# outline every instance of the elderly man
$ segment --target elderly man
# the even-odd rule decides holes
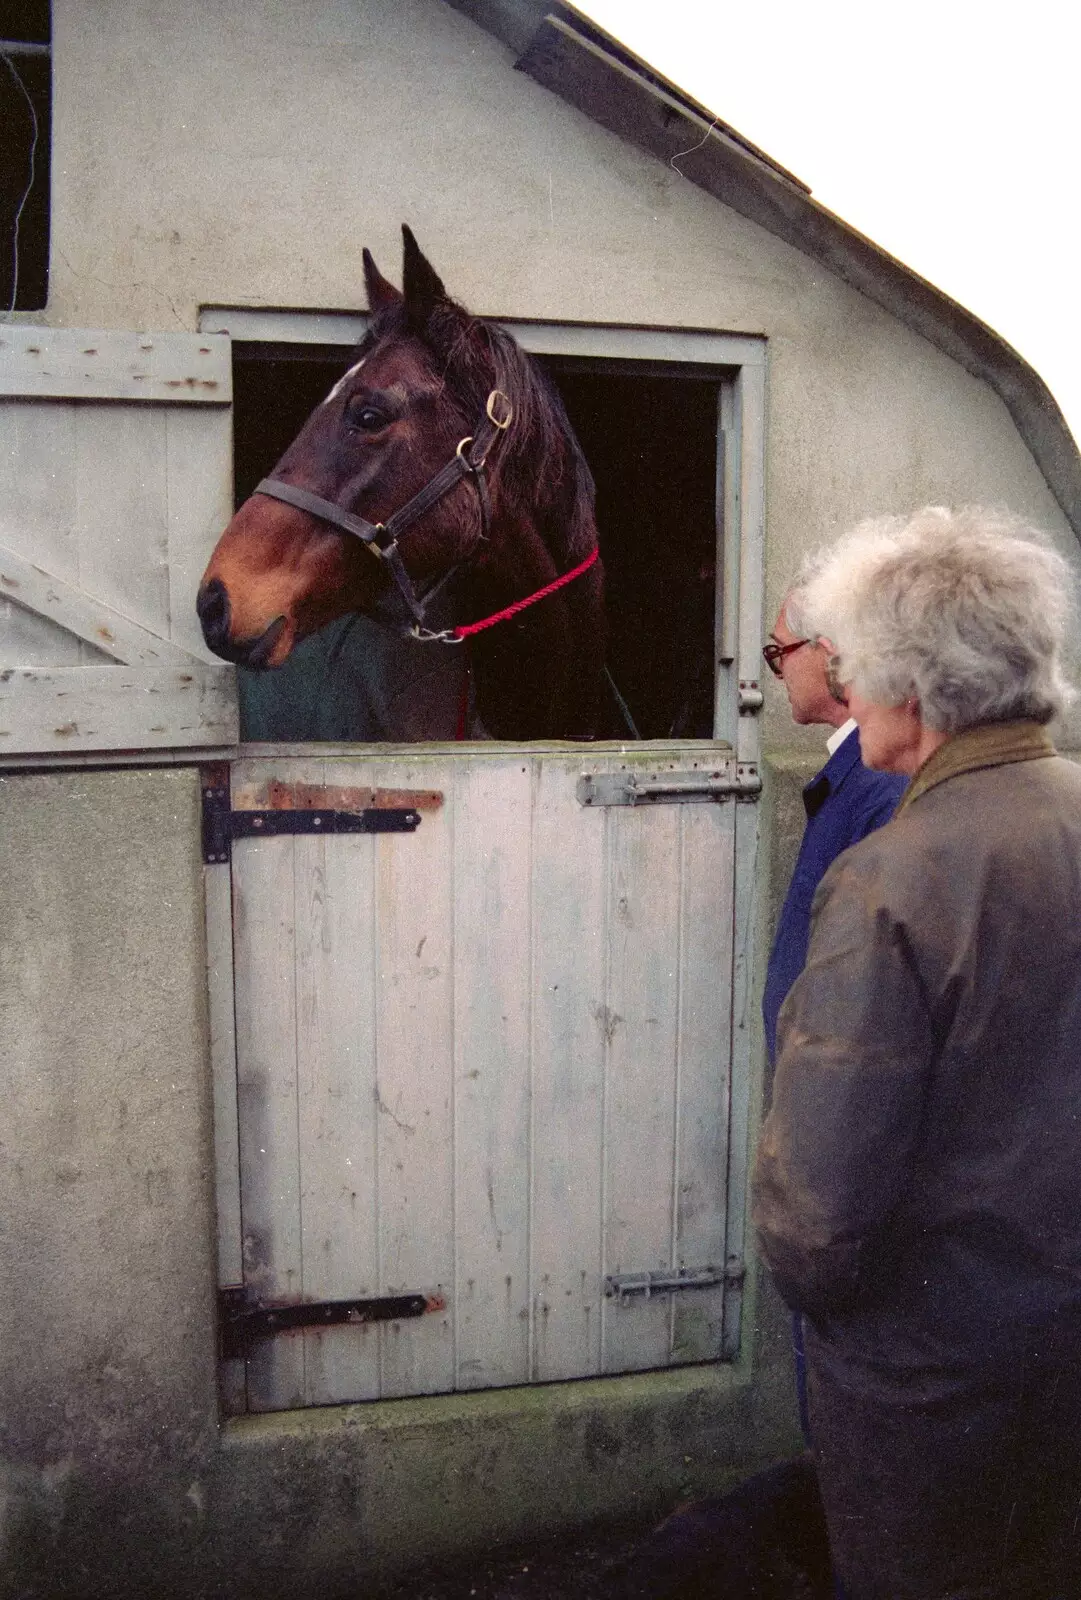
[[[833,652],[829,641],[809,637],[803,621],[803,584],[798,581],[783,603],[763,654],[769,669],[783,681],[796,724],[822,724],[833,729],[826,742],[829,759],[802,791],[807,822],[797,862],[782,908],[767,969],[762,1008],[770,1067],[775,1059],[777,1019],[785,997],[806,964],[812,904],[819,882],[837,856],[891,819],[905,786],[905,778],[871,770],[862,764],[858,730],[845,705],[834,696],[827,681],[827,665]],[[793,1338],[800,1419],[805,1439],[810,1440],[802,1320],[797,1313],[793,1318]]]
[[[828,762],[802,790],[807,822],[796,866],[781,912],[768,965],[763,1005],[767,1046],[771,1065],[774,1059],[777,1017],[785,997],[805,964],[809,938],[811,905],[819,882],[836,856],[890,819],[906,784],[903,777],[872,771],[863,765],[856,723],[848,717],[847,708],[832,695],[827,680],[827,665],[833,650],[827,641],[809,637],[804,625],[802,584],[788,593],[763,652],[768,667],[784,684],[796,724],[822,724],[833,728],[827,742]]]

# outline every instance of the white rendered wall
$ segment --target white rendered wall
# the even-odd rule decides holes
[[[222,5],[219,0],[54,0],[55,102],[51,323],[90,327],[195,328],[201,304],[345,308],[363,306],[360,249],[368,244],[389,277],[399,273],[400,222],[409,221],[453,293],[477,312],[530,318],[677,326],[765,334],[770,341],[767,434],[767,624],[801,552],[862,516],[927,503],[996,502],[1037,519],[1077,561],[1076,542],[1003,404],[990,388],[809,258],[724,207],[664,165],[603,130],[519,73],[498,41],[437,0],[250,0]],[[785,709],[772,693],[767,706],[767,743],[792,742]]]

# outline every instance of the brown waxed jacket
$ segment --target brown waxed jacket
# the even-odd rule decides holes
[[[753,1188],[753,1216],[762,1252],[787,1302],[807,1315],[812,1428],[839,1567],[852,1596],[1045,1593],[1024,1576],[1047,1559],[1079,1560],[1081,1546],[1064,1556],[1052,1506],[1027,1523],[1009,1487],[1056,1453],[1071,1524],[1081,1497],[1081,1424],[1081,768],[1058,757],[1041,727],[1022,722],[976,728],[946,741],[917,774],[891,823],[838,858],[817,890],[808,963],[781,1010],[773,1104],[760,1141]],[[1007,1541],[1000,1574],[968,1588],[980,1543]],[[977,1497],[951,1505],[945,1471]],[[937,1530],[927,1506],[944,1507]]]

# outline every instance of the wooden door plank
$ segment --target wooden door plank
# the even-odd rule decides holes
[[[757,806],[735,806],[734,833],[734,947],[730,981],[732,1015],[728,1160],[727,1253],[742,1256],[746,1250],[749,1142],[747,1136],[751,1121],[752,1052],[760,1047],[760,1019],[755,986],[756,908],[759,873],[761,812]],[[735,1359],[740,1351],[743,1293],[741,1282],[727,1288],[724,1297],[724,1358]]]
[[[238,725],[235,677],[231,667],[215,668],[192,662],[191,669],[110,666],[94,667],[8,668],[0,671],[0,754],[201,747],[236,744]]]
[[[205,876],[209,1035],[213,1106],[218,1285],[222,1287],[241,1287],[244,1279],[241,1212],[231,887],[231,874],[228,866],[207,866]],[[247,1407],[245,1363],[241,1358],[221,1362],[220,1389],[223,1409],[227,1415],[243,1414]]]
[[[297,840],[298,900],[298,1069],[300,1074],[301,1202],[305,1299],[352,1298],[379,1294],[377,1121],[375,1105],[374,950],[372,906],[374,840],[362,837]],[[378,1327],[361,1325],[306,1333],[306,1395],[310,1405],[376,1398],[380,1392]]]
[[[6,324],[0,332],[0,395],[37,398],[73,397],[86,400],[131,400],[203,405],[227,403],[231,398],[230,341],[228,337],[180,332],[147,333],[128,330],[89,330]]]
[[[220,1287],[242,1285],[243,1269],[238,1126],[231,875],[225,866],[212,866],[205,870],[210,1055],[212,1072],[215,1137],[218,1283]]]
[[[233,469],[232,414],[229,408],[169,407],[166,411],[166,465],[169,638],[194,655],[209,660],[215,659],[206,647],[194,607],[200,580],[216,543],[232,514],[232,481]]]
[[[237,841],[232,852],[239,1129],[245,1287],[268,1301],[299,1299],[303,1289],[295,971],[294,839],[278,838]],[[249,1407],[256,1412],[304,1404],[304,1337],[288,1334],[254,1343],[247,1364]]]
[[[84,665],[84,650],[87,658],[96,658],[98,664],[105,664],[109,659],[51,621],[5,597],[3,593],[4,574],[0,565],[0,670],[7,667],[48,667]]]
[[[609,813],[610,861],[608,924],[609,968],[606,1027],[609,1038],[607,1078],[605,1269],[610,1275],[665,1270],[672,1265],[675,1105],[678,1092],[678,980],[681,958],[678,860],[683,805],[661,805],[647,808],[614,809]],[[607,1300],[603,1311],[603,1370],[617,1372],[666,1365],[669,1356],[671,1307],[667,1295],[647,1300],[637,1295],[626,1302]]]
[[[366,837],[299,837],[294,842],[300,1236],[305,1300],[367,1297],[379,1293],[375,1083],[373,888],[374,840]],[[309,1405],[373,1398],[379,1395],[378,1329],[361,1325],[304,1332],[305,1400]],[[289,763],[289,781],[318,784],[325,781],[325,761]]]
[[[729,981],[733,944],[733,856],[736,804],[729,802],[719,805],[690,805],[683,810],[680,865],[682,966],[678,1026],[680,1065],[676,1191],[676,1266],[692,1271],[723,1268],[725,1255],[729,1070],[731,1055],[731,1006]],[[724,1289],[691,1290],[672,1297],[672,1362],[677,1363],[717,1359],[721,1354]]]
[[[604,1120],[606,916],[605,867],[606,809],[581,807],[574,792],[582,762],[551,758],[537,763],[532,852],[534,1059],[533,1254],[531,1303],[533,1319],[531,1379],[542,1381],[586,1376],[600,1371]]]
[[[455,1158],[457,1388],[470,1389],[524,1382],[529,1374],[530,1262],[531,1059],[530,844],[531,776],[528,759],[509,752],[502,760],[490,758],[457,768],[454,794]]]
[[[169,635],[168,525],[166,471],[166,419],[163,407],[118,404],[107,406],[85,405],[78,409],[76,435],[78,576],[79,588],[164,639]]]
[[[446,1310],[385,1325],[382,1331],[381,1392],[386,1396],[440,1392],[454,1388],[453,1286],[454,1282],[454,1076],[453,1029],[454,1005],[451,762],[445,760],[366,763],[365,780],[387,789],[444,791],[444,804],[424,809],[415,834],[379,836],[375,843],[375,1003],[377,1010],[378,1060],[375,1104],[378,1116],[380,1286],[384,1293],[420,1292],[444,1297]]]
[[[188,667],[195,657],[165,637],[155,634],[37,564],[26,560],[15,551],[0,544],[0,594],[10,594],[23,606],[54,623],[114,661],[130,665]]]
[[[70,403],[29,404],[16,400],[0,401],[0,540],[27,559],[39,562],[60,577],[73,583],[78,577],[78,552],[75,531],[77,497],[76,482],[76,407]]]

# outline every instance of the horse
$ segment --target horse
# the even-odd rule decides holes
[[[371,321],[344,374],[310,416],[273,470],[239,508],[219,538],[198,590],[197,608],[207,645],[224,659],[261,670],[280,666],[300,641],[342,617],[358,614],[377,625],[376,667],[406,687],[380,696],[380,739],[444,739],[469,736],[519,740],[594,737],[602,702],[605,641],[602,565],[598,555],[593,480],[562,403],[543,372],[507,332],[452,301],[408,226],[403,226],[403,289],[385,280],[366,248],[362,260]]]

